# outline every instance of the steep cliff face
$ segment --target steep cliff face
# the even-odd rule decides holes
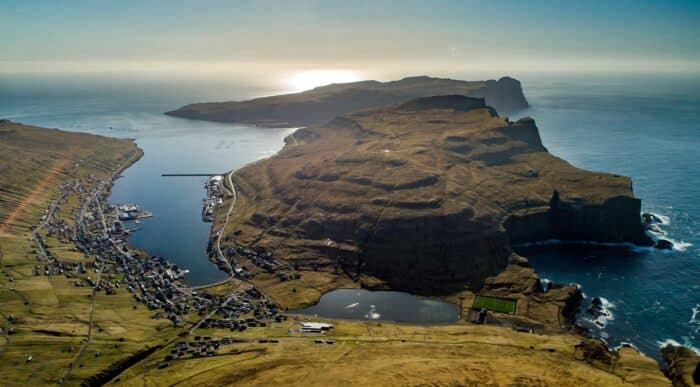
[[[165,114],[184,118],[213,121],[251,123],[266,126],[303,126],[323,124],[336,117],[365,109],[382,107],[420,97],[455,94],[473,96],[485,98],[487,103],[502,112],[520,111],[528,106],[519,81],[509,77],[505,77],[498,80],[478,81],[467,81],[419,76],[388,82],[366,81],[329,85],[298,93],[267,97],[244,101],[190,104]]]
[[[421,98],[378,110],[361,112],[332,120],[328,124],[304,129],[286,140],[286,146],[278,155],[243,168],[233,175],[240,195],[231,225],[238,244],[266,248],[278,258],[303,267],[339,267],[349,275],[370,274],[383,280],[393,288],[427,294],[468,288],[479,289],[491,278],[487,288],[494,290],[511,279],[494,277],[515,265],[510,243],[554,238],[608,242],[646,242],[641,226],[638,201],[633,195],[629,178],[580,170],[549,154],[543,146],[533,119],[523,119],[514,123],[497,115],[482,99],[451,95]],[[516,269],[514,277],[524,276],[518,285],[523,292],[533,293],[537,275]]]
[[[472,96],[485,98],[488,104],[501,112],[514,112],[528,107],[528,103],[525,99],[520,81],[510,77],[503,77],[497,81],[491,80],[486,81],[482,89],[473,92],[468,95]]]
[[[627,196],[617,196],[607,199],[601,203],[589,204],[578,198],[572,198],[567,201],[560,200],[555,204],[550,206],[517,211],[507,219],[505,225],[512,244],[550,240],[552,239],[568,241],[614,243],[631,243],[643,246],[650,246],[654,243],[644,232],[639,221],[641,203],[639,199]]]

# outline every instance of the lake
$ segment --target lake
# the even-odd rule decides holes
[[[385,320],[397,322],[424,324],[434,324],[455,322],[459,317],[459,311],[455,305],[442,301],[421,298],[404,292],[388,291],[373,291],[362,289],[337,289],[323,295],[317,304],[309,307],[292,311],[296,313],[310,315],[317,315],[321,317],[358,320]]]

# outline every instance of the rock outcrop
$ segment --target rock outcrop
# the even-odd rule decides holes
[[[165,114],[184,118],[223,122],[233,122],[248,123],[272,127],[290,127],[323,124],[336,117],[365,109],[386,106],[403,101],[426,96],[455,94],[486,98],[487,103],[502,112],[513,112],[527,108],[528,104],[523,94],[520,82],[510,77],[504,77],[498,80],[478,81],[467,81],[419,76],[388,82],[365,81],[324,86],[299,93],[260,98],[244,101],[190,104]]]
[[[700,385],[700,355],[685,347],[670,345],[666,345],[662,350],[662,356],[667,366],[665,372],[668,378],[672,381],[674,386],[690,387]]]
[[[236,244],[263,248],[298,267],[337,268],[355,277],[366,274],[381,279],[391,288],[426,294],[486,288],[495,293],[498,287],[518,288],[520,293],[533,293],[538,285],[537,276],[527,266],[527,261],[512,254],[511,244],[552,238],[650,244],[640,222],[640,201],[634,197],[629,177],[580,170],[546,152],[533,119],[526,118],[513,123],[500,116],[482,99],[453,95],[421,98],[378,110],[361,112],[337,118],[324,125],[307,128],[286,140],[286,146],[274,157],[247,166],[233,174],[239,197],[229,231],[236,234]],[[520,268],[507,277],[499,276],[508,268]],[[572,295],[576,291],[566,288],[564,294]]]

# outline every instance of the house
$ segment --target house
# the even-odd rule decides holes
[[[301,324],[301,333],[320,333],[330,331],[335,327],[330,323],[310,322],[306,322]]]

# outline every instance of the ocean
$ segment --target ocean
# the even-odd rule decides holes
[[[550,244],[518,248],[518,252],[527,257],[546,282],[579,283],[586,297],[580,319],[593,335],[604,338],[612,347],[628,342],[649,356],[659,359],[659,346],[672,342],[700,348],[700,137],[700,78],[677,76],[621,76],[597,75],[525,75],[520,78],[531,108],[510,117],[532,116],[536,120],[544,143],[550,152],[581,168],[632,176],[635,194],[643,200],[643,210],[663,216],[666,237],[676,242],[676,249],[669,251]],[[220,173],[276,153],[289,129],[270,129],[192,121],[165,116],[161,113],[190,102],[234,99],[273,94],[279,91],[250,84],[207,81],[154,80],[129,76],[84,76],[70,75],[0,75],[0,117],[36,125],[135,139],[145,152],[144,158],[126,171],[116,183],[110,201],[114,203],[134,202],[155,213],[153,218],[143,220],[130,242],[156,255],[162,255],[190,270],[188,281],[196,285],[218,280],[225,276],[208,261],[205,251],[210,224],[201,221],[200,206],[204,193],[203,178],[192,177],[164,178],[161,173]],[[585,312],[593,297],[601,297],[610,315],[596,321]]]

